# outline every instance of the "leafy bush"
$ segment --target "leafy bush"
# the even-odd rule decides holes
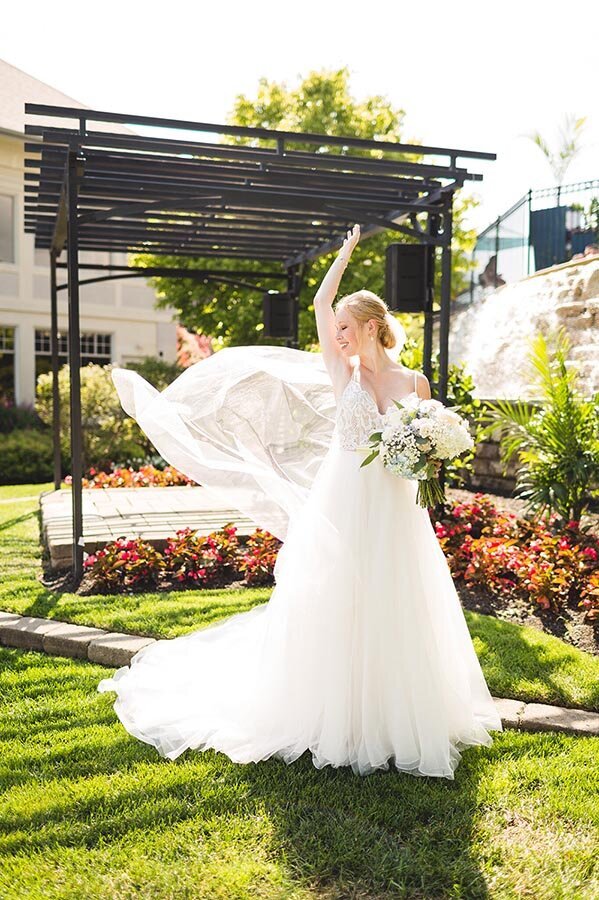
[[[183,372],[185,368],[176,363],[169,362],[157,357],[151,356],[146,356],[142,360],[135,362],[128,362],[123,368],[131,369],[137,372],[145,379],[151,383],[157,390],[161,391],[165,388]]]
[[[16,405],[5,399],[0,398],[0,434],[5,434],[17,430],[32,429],[45,430],[47,427],[31,404],[22,404]]]
[[[249,537],[245,548],[240,548],[236,526],[228,524],[206,536],[197,536],[197,530],[187,528],[178,530],[175,537],[168,539],[162,553],[143,540],[119,538],[84,559],[84,569],[92,581],[93,589],[117,591],[125,591],[150,585],[167,587],[172,585],[202,587],[222,586],[243,578],[246,585],[264,585],[273,583],[273,572],[280,541],[266,531],[257,528]]]
[[[197,529],[186,528],[178,530],[175,538],[169,538],[164,551],[165,565],[165,574],[174,581],[192,583],[202,587],[223,585],[231,581],[237,574],[236,561],[238,546],[236,527],[231,522],[207,536],[196,537]]]
[[[112,364],[104,366],[91,363],[81,368],[82,445],[82,466],[84,470],[92,466],[101,469],[108,469],[112,462],[130,456],[143,459],[154,449],[135,421],[125,413],[121,406],[116,389],[111,379]],[[70,457],[70,397],[69,366],[64,364],[59,371],[61,449],[66,458]],[[52,419],[52,373],[38,376],[36,395],[36,409],[43,421],[50,426]]]
[[[51,431],[46,432],[33,429],[14,430],[7,434],[0,434],[0,484],[20,484],[49,482],[53,480],[53,444]],[[62,461],[62,471],[66,470],[69,461],[63,456]]]
[[[599,581],[598,577],[599,540],[590,530],[590,525],[581,529],[579,521],[571,520],[565,524],[557,515],[545,521],[517,517],[499,513],[488,499],[478,492],[471,503],[459,503],[444,507],[443,515],[434,522],[435,532],[448,561],[453,577],[470,585],[480,585],[498,597],[504,598],[512,594],[528,599],[537,606],[557,612],[565,606],[575,604],[585,609],[589,620],[599,617]]]
[[[84,568],[93,573],[95,589],[122,590],[127,588],[157,586],[166,566],[163,557],[151,544],[139,538],[132,539],[118,538],[84,560]]]
[[[501,459],[505,467],[516,452],[520,463],[514,492],[527,502],[527,509],[540,516],[548,511],[556,513],[564,520],[578,520],[599,488],[599,392],[589,399],[583,398],[576,385],[577,371],[565,365],[570,343],[565,329],[561,328],[555,333],[555,345],[552,357],[545,337],[540,333],[533,339],[529,358],[533,383],[542,395],[538,408],[522,402],[503,400],[487,404],[484,434],[499,430]]]
[[[244,574],[244,584],[255,586],[269,585],[274,583],[274,569],[278,552],[282,542],[264,529],[256,529],[248,538],[238,569]]]

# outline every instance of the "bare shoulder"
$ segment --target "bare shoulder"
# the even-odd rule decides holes
[[[422,372],[418,372],[414,372],[416,379],[416,387],[418,395],[421,399],[431,399],[431,390],[428,378]]]

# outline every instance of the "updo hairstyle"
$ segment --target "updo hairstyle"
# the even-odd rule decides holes
[[[375,319],[377,323],[377,337],[384,348],[389,349],[394,347],[397,341],[385,317],[388,312],[388,308],[384,300],[371,291],[363,289],[341,298],[335,305],[335,311],[346,307],[358,322],[363,325],[371,319]]]

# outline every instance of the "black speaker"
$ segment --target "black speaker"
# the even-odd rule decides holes
[[[386,250],[385,299],[390,309],[399,312],[425,312],[427,303],[427,287],[429,279],[429,246],[421,244],[413,244],[391,243]]]
[[[292,338],[294,334],[294,296],[284,292],[263,293],[263,317],[264,327],[263,334],[270,338]]]

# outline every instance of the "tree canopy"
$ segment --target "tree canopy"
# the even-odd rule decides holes
[[[373,95],[359,102],[352,96],[349,86],[349,71],[346,67],[338,70],[313,71],[295,87],[261,78],[255,98],[239,93],[227,118],[227,124],[293,131],[312,132],[419,144],[419,140],[403,135],[405,110],[393,107],[383,95]],[[273,342],[262,335],[262,293],[273,286],[272,282],[262,284],[254,291],[225,284],[206,284],[191,279],[151,278],[158,297],[157,307],[174,307],[181,323],[190,330],[211,335],[221,346]],[[385,248],[393,241],[410,242],[412,238],[387,230],[367,238],[357,246],[340,287],[340,296],[365,287],[384,296]],[[454,235],[452,249],[452,297],[465,288],[470,267],[468,257],[476,238],[475,231],[463,228],[464,213],[478,201],[457,192],[454,204]],[[312,298],[335,254],[328,254],[310,263],[300,295],[299,346],[308,349],[317,340]],[[280,271],[280,266],[264,261],[189,258],[144,255],[136,257],[136,265],[169,265],[205,269],[232,268],[245,271]],[[226,138],[228,143],[261,146],[265,141],[234,136]],[[414,329],[416,317],[401,317],[408,334]],[[421,155],[397,153],[397,159],[420,161]],[[352,156],[358,152],[376,158],[381,151],[352,149]],[[289,148],[316,151],[315,147],[287,142]],[[440,266],[435,277],[440,278]]]

